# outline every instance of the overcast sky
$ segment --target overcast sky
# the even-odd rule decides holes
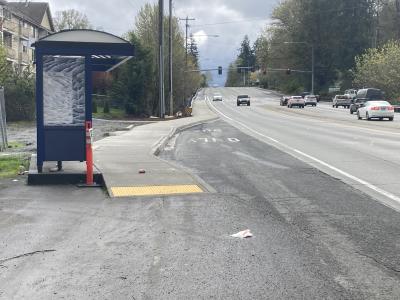
[[[266,24],[277,1],[279,0],[173,0],[174,15],[181,18],[188,16],[197,20],[191,22],[190,32],[198,35],[217,34],[218,38],[197,37],[199,47],[201,68],[215,68],[220,65],[227,67],[237,54],[237,50],[244,35],[248,34],[252,43]],[[135,16],[145,2],[156,3],[156,0],[113,0],[109,1],[103,0],[48,0],[53,14],[59,10],[74,8],[86,14],[93,26],[115,34],[121,35],[133,27]],[[225,80],[226,71],[222,77],[213,72],[213,78],[216,83],[223,84]],[[168,12],[168,0],[165,0],[165,11]],[[184,22],[181,22],[184,29]]]

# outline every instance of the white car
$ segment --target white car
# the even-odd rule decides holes
[[[389,118],[389,121],[393,121],[394,117],[394,108],[389,102],[385,101],[367,101],[367,102],[360,104],[360,106],[357,111],[357,115],[359,120],[363,118],[370,120],[374,118],[380,119],[381,120],[385,118]]]
[[[289,108],[291,108],[295,106],[302,108],[306,107],[305,106],[305,101],[302,96],[291,96],[288,101],[287,106]]]
[[[304,98],[305,102],[305,106],[309,105],[313,106],[317,106],[317,97],[313,95],[306,95]]]
[[[222,101],[222,95],[218,94],[214,94],[213,97],[213,101]]]
[[[352,102],[350,101],[353,99],[349,97],[351,96],[345,95],[336,95],[333,99],[332,106],[337,108],[340,106],[344,107],[345,108],[349,108]]]

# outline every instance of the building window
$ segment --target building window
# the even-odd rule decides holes
[[[8,20],[11,20],[12,16],[11,12],[8,10],[4,8],[3,11],[4,18]]]
[[[32,55],[31,59],[34,63],[35,61],[35,49],[31,49],[31,53]]]
[[[3,32],[4,45],[7,47],[12,48],[12,34],[8,32]]]
[[[32,37],[35,38],[36,38],[37,34],[37,32],[36,28],[32,26]]]
[[[21,40],[22,47],[22,51],[23,53],[27,53],[28,51],[28,41],[24,40]]]

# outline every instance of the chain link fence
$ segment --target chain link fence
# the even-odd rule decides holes
[[[4,92],[4,88],[0,88],[0,151],[4,151],[7,147],[8,146],[7,135],[6,118],[5,101]]]

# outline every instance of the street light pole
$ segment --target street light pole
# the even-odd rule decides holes
[[[164,84],[164,51],[163,47],[164,41],[164,25],[163,21],[164,13],[163,15],[164,5],[164,0],[159,0],[159,98],[160,118],[164,118],[165,116],[165,105]]]
[[[188,16],[184,19],[179,19],[185,21],[185,51],[186,49],[185,58],[185,72],[187,72],[188,66],[188,37],[189,21],[193,21],[196,19],[192,18],[189,18]],[[184,105],[186,105],[186,76],[184,76]]]
[[[315,72],[315,58],[314,45],[311,45],[312,49],[312,81],[311,94],[314,95],[314,88]]]
[[[172,0],[169,0],[169,100],[170,106],[169,104],[170,111],[168,115],[173,116],[174,113],[173,108],[173,55],[172,50],[173,52],[172,41]]]

